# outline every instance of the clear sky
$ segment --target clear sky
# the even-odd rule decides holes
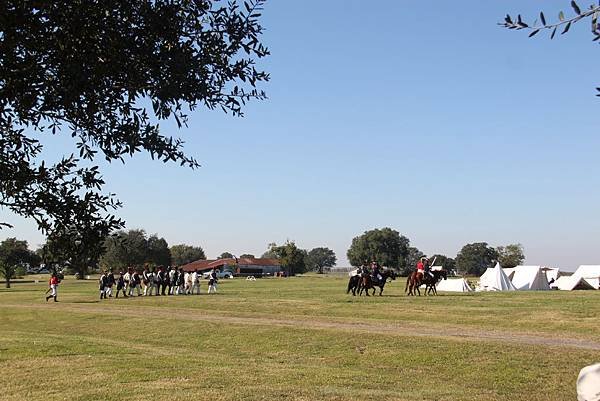
[[[599,263],[600,145],[597,116],[600,100],[594,97],[600,78],[597,70],[599,49],[586,22],[574,26],[569,34],[551,41],[543,32],[529,40],[525,32],[511,32],[496,25],[507,12],[535,17],[542,8],[553,20],[561,8],[571,13],[568,0],[524,1],[356,1],[348,0],[268,1],[262,21],[267,30],[264,40],[273,54],[261,64],[273,77],[265,87],[270,100],[250,104],[243,119],[216,112],[199,111],[192,116],[189,129],[178,132],[169,124],[164,126],[187,142],[186,149],[204,165],[197,171],[151,161],[144,155],[102,168],[110,190],[117,193],[126,206],[119,212],[130,228],[143,228],[166,238],[170,245],[184,243],[203,246],[209,258],[224,252],[261,254],[270,242],[282,243],[289,238],[305,249],[324,245],[336,251],[339,265],[347,265],[346,252],[353,238],[368,229],[390,226],[408,237],[412,245],[429,254],[436,252],[454,256],[466,242],[485,241],[494,246],[520,242],[524,245],[528,263],[573,268],[580,264]],[[16,224],[14,229],[0,231],[0,238],[15,236],[28,240],[33,247],[44,241],[33,224],[2,211],[2,218]],[[74,148],[69,138],[51,138],[47,151],[50,156]]]

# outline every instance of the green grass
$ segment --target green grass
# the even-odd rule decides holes
[[[600,292],[555,292],[487,294],[442,294],[437,297],[408,298],[403,295],[404,281],[389,283],[384,297],[359,298],[345,295],[346,279],[312,276],[251,282],[239,279],[221,281],[218,295],[133,298],[98,302],[95,282],[66,281],[61,285],[58,304],[43,302],[44,284],[15,284],[11,290],[0,290],[0,373],[4,379],[0,400],[141,400],[152,399],[269,400],[574,400],[576,375],[583,366],[600,361]],[[575,347],[558,340],[579,340],[582,347]]]

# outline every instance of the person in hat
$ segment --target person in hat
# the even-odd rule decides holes
[[[103,270],[101,275],[99,279],[100,300],[107,298],[107,293],[108,281],[108,277],[106,271],[107,270]]]
[[[196,270],[192,273],[191,278],[192,282],[191,293],[193,296],[195,291],[199,296],[200,292],[200,279],[199,281],[200,276],[197,270]]]
[[[124,285],[123,289],[124,295],[128,295],[130,290],[131,276],[131,268],[128,268],[125,272],[123,276],[124,281]]]
[[[426,258],[425,256],[422,256],[417,263],[416,268],[417,274],[417,278],[420,280],[422,280],[424,276],[425,272],[425,268]]]
[[[372,261],[371,266],[371,268],[373,280],[375,284],[379,283],[382,279],[380,266],[379,265],[377,261]]]
[[[125,277],[123,271],[119,271],[119,276],[117,280],[117,287],[116,296],[114,297],[118,298],[119,296],[119,292],[122,292],[122,294],[126,299],[127,297],[125,279]]]
[[[49,285],[51,293],[50,295],[46,297],[46,301],[47,303],[50,298],[54,298],[54,302],[58,302],[57,299],[57,289],[60,282],[58,276],[54,273],[53,272],[49,281]]]
[[[210,273],[209,278],[208,289],[207,293],[209,294],[212,292],[216,293],[217,291],[217,281],[218,283],[217,270],[215,266]]]
[[[107,282],[108,280],[107,286],[105,290],[105,299],[106,297],[106,296],[111,297],[112,297],[112,287],[113,287],[115,283],[115,278],[112,269],[110,269],[107,275]]]

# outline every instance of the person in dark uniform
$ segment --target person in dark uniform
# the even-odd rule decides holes
[[[168,275],[166,271],[162,265],[159,272],[161,287],[161,295],[166,296],[165,292],[169,284],[168,281]]]
[[[381,272],[379,264],[375,261],[373,261],[371,265],[372,271],[372,278],[375,284],[378,284],[382,279]]]
[[[172,293],[172,288],[173,282],[172,278],[173,274],[172,268],[169,266],[166,271],[165,277],[167,289],[167,295],[171,295]]]
[[[179,279],[179,272],[177,268],[174,268],[172,271],[172,285],[171,294],[174,295],[178,295],[179,293],[179,285],[178,287]]]
[[[135,270],[132,276],[133,277],[132,280],[135,286],[135,288],[137,291],[137,296],[141,296],[142,295],[142,291],[141,289],[142,285],[141,284],[142,282],[141,277],[138,271],[136,270]]]
[[[122,292],[123,296],[126,297],[127,297],[127,295],[125,291],[125,285],[124,274],[121,270],[119,273],[119,276],[117,280],[117,285],[116,298],[118,298],[119,294],[119,292]]]
[[[177,269],[176,267],[177,275],[177,280],[175,284],[176,288],[175,292],[176,291],[178,295],[184,294],[185,296],[185,293],[183,289],[185,276],[183,270],[181,269]]]
[[[149,269],[147,265],[148,264],[146,264],[142,273],[142,282],[144,287],[143,294],[144,296],[148,295],[148,289],[150,288],[151,284],[150,282],[151,278]]]
[[[160,292],[161,286],[162,285],[160,273],[161,268],[160,266],[155,269],[154,276],[155,290],[155,294],[158,296],[160,296]]]
[[[208,290],[207,293],[209,294],[212,292],[216,293],[217,291],[217,283],[218,281],[217,272],[216,268],[213,268],[209,276]]]
[[[112,297],[112,288],[115,284],[115,278],[113,273],[111,268],[111,270],[109,270],[107,277],[108,281],[108,285],[106,289],[106,293],[109,296],[107,297]],[[106,294],[105,296],[106,299]]]

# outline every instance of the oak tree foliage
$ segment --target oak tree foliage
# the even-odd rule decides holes
[[[193,246],[184,244],[178,244],[170,247],[171,257],[173,265],[178,266],[184,265],[198,260],[205,260],[206,256],[204,250],[200,247]]]
[[[122,205],[113,194],[102,191],[104,181],[96,164],[100,159],[123,162],[138,153],[147,153],[154,159],[195,168],[200,164],[184,152],[182,140],[163,133],[159,123],[171,119],[179,127],[186,126],[188,113],[198,108],[217,109],[242,117],[244,105],[250,100],[267,98],[258,85],[270,76],[256,66],[257,60],[268,55],[270,51],[259,41],[264,28],[258,23],[265,0],[229,1],[205,0],[79,1],[9,1],[0,2],[0,207],[36,221],[41,232],[53,237],[56,245],[68,245],[65,253],[77,242],[85,247],[98,245],[108,233],[124,227],[124,222],[113,213]],[[76,154],[53,155],[55,161],[44,160],[42,143],[53,135],[66,135],[74,138]]]
[[[311,250],[307,253],[305,262],[306,268],[309,270],[318,272],[319,274],[323,274],[325,268],[332,267],[336,264],[337,260],[336,256],[334,251],[326,247],[318,247]]]
[[[6,288],[11,288],[11,280],[15,278],[18,270],[22,270],[25,266],[39,261],[39,259],[35,253],[29,250],[27,241],[19,240],[16,238],[8,238],[0,243],[0,277],[4,278]]]
[[[365,232],[361,235],[354,238],[350,247],[347,252],[348,259],[352,266],[359,266],[362,264],[367,264],[373,261],[377,261],[381,265],[396,269],[403,269],[408,268],[407,263],[409,259],[409,253],[410,242],[407,237],[400,235],[398,231],[386,227],[382,229],[375,229]]]

